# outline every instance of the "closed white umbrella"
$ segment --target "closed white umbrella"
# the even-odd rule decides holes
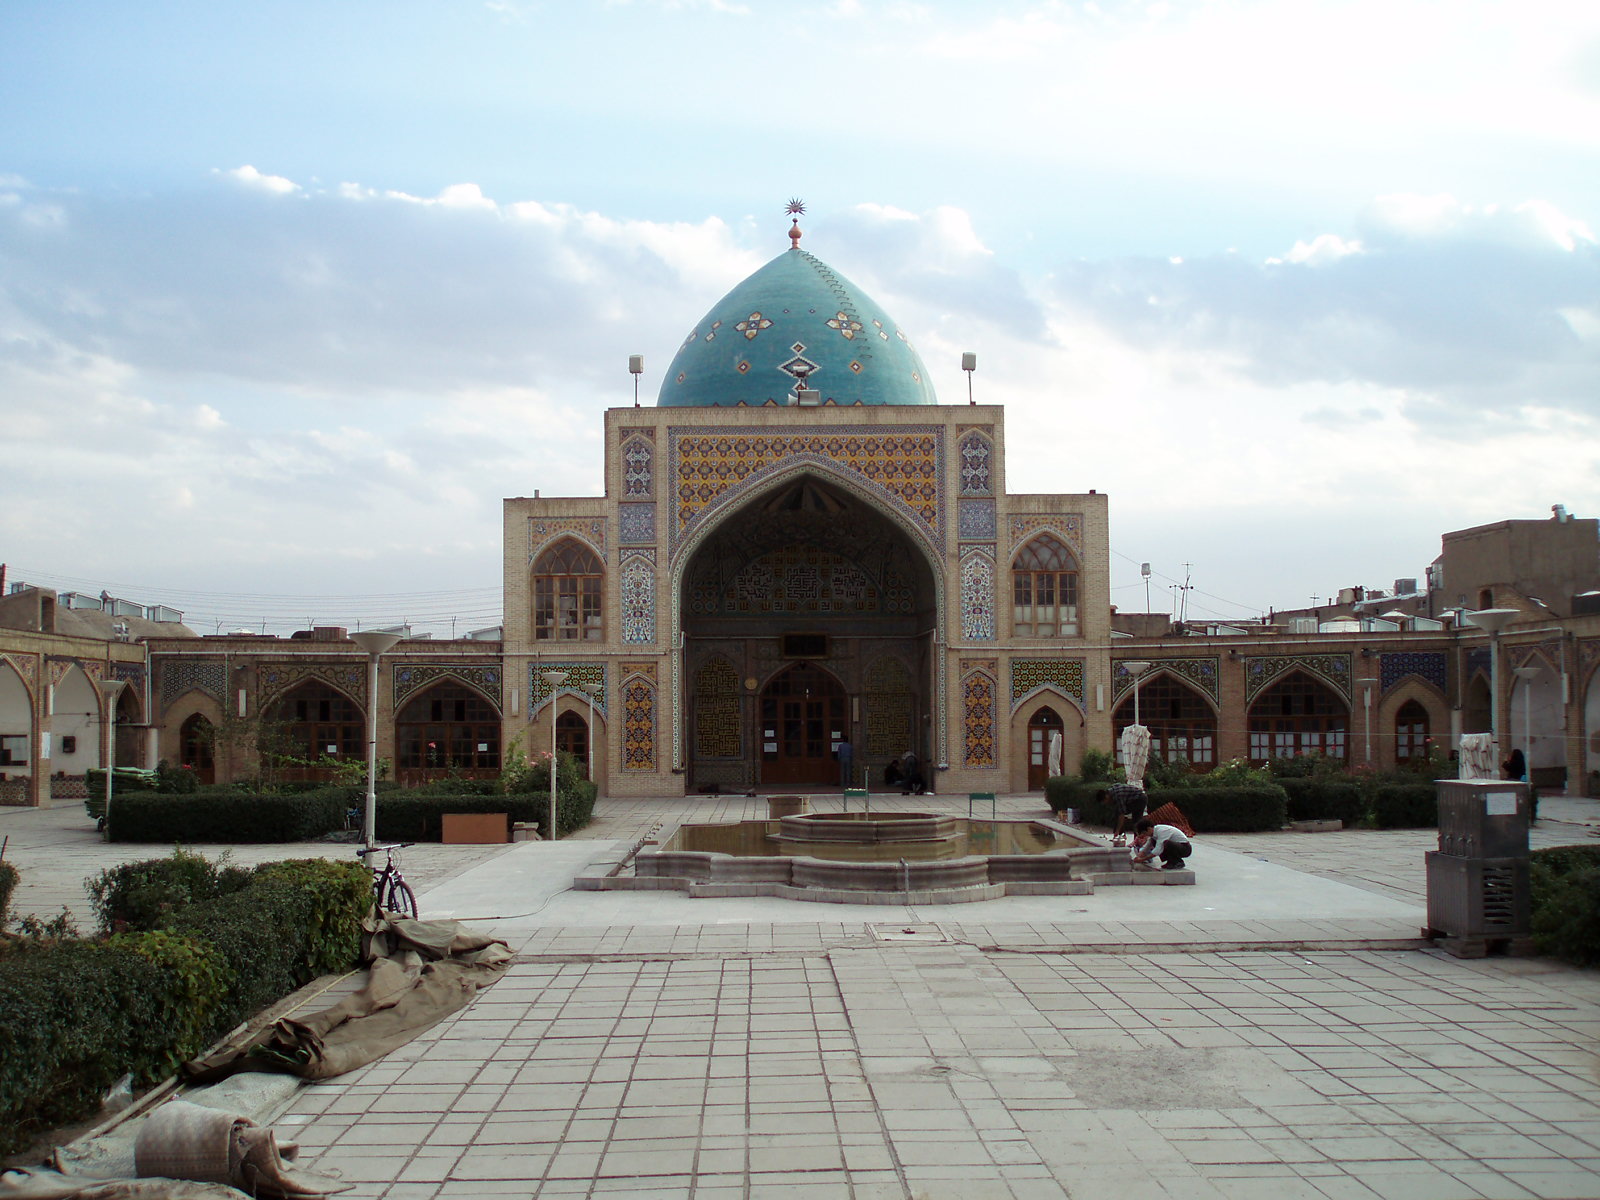
[[[1120,741],[1121,754],[1127,781],[1132,784],[1142,787],[1150,749],[1150,731],[1142,725],[1130,725],[1124,729]]]
[[[1050,777],[1059,777],[1064,773],[1063,752],[1063,738],[1060,731],[1052,731],[1048,737],[1047,768]]]

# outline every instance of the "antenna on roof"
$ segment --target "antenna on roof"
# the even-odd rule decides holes
[[[800,198],[791,198],[787,204],[785,210],[786,214],[792,216],[792,224],[788,235],[791,241],[791,248],[798,249],[802,233],[798,225],[798,216],[805,213],[805,204]]]
[[[643,354],[633,354],[628,356],[628,369],[634,379],[634,407],[639,407],[639,379],[643,369]]]

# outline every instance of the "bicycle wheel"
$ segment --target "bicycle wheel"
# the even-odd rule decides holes
[[[414,892],[404,880],[396,878],[390,881],[386,903],[382,907],[404,918],[418,919],[418,907]]]

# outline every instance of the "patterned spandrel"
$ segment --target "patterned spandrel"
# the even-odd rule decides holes
[[[1386,692],[1406,676],[1414,675],[1435,686],[1442,692],[1446,690],[1447,672],[1447,654],[1443,651],[1385,653],[1381,655],[1380,669],[1381,691]]]
[[[929,531],[938,532],[941,508],[940,466],[942,430],[920,427],[889,433],[864,429],[851,431],[799,429],[782,435],[755,429],[709,433],[673,430],[671,440],[676,499],[672,532],[673,542],[708,506],[751,485],[776,466],[797,458],[810,458],[834,470],[842,468],[855,473],[902,506]]]
[[[551,700],[557,691],[582,697],[588,703],[588,695],[583,685],[594,683],[601,685],[593,700],[595,710],[604,713],[607,709],[606,668],[605,664],[556,661],[530,663],[528,683],[528,712],[530,719]],[[567,672],[567,677],[556,690],[542,678],[542,671],[560,670]]]
[[[1011,663],[1011,704],[1013,708],[1024,699],[1042,687],[1052,687],[1076,701],[1081,708],[1085,702],[1085,663],[1083,659],[1052,658],[1013,659]]]
[[[994,681],[989,675],[975,672],[965,677],[962,682],[964,721],[964,765],[975,768],[991,768],[995,766],[996,746],[996,702]]]
[[[208,696],[226,709],[229,688],[227,664],[223,661],[212,661],[188,659],[167,659],[161,663],[159,690],[161,707],[163,711],[188,691],[197,691]]]
[[[502,674],[500,666],[477,663],[451,664],[405,664],[395,667],[392,674],[393,688],[393,700],[396,710],[414,694],[444,680],[450,680],[466,684],[484,696],[498,711],[502,708],[501,689]]]
[[[281,662],[261,664],[257,672],[257,710],[263,713],[285,693],[307,681],[322,682],[342,693],[363,710],[367,702],[367,665],[363,662],[346,664],[328,663]]]
[[[632,552],[625,557],[620,568],[620,590],[622,629],[622,641],[627,644],[653,644],[656,640],[656,566],[654,550]]]
[[[533,561],[545,546],[562,536],[575,534],[587,542],[604,561],[606,551],[606,521],[602,518],[562,518],[558,519],[530,518],[528,524],[529,563]]]
[[[727,659],[718,657],[703,665],[695,674],[695,750],[697,758],[737,758],[741,754],[740,705],[740,683],[737,671]]]
[[[979,550],[964,555],[961,561],[961,619],[962,637],[969,641],[990,641],[996,638],[995,581],[995,564],[992,556]]]
[[[1254,657],[1246,659],[1246,704],[1250,703],[1265,688],[1289,671],[1300,670],[1331,687],[1348,702],[1352,695],[1352,660],[1350,654],[1310,654],[1292,656]]]
[[[1010,543],[1013,550],[1039,532],[1049,532],[1055,534],[1079,556],[1083,556],[1083,521],[1080,514],[1038,514],[1034,515],[1013,515],[1007,521]]]
[[[1146,682],[1162,671],[1179,677],[1196,688],[1215,702],[1219,697],[1219,674],[1220,660],[1215,657],[1152,660],[1154,665],[1142,677]],[[1113,703],[1120,703],[1121,699],[1132,691],[1134,678],[1121,662],[1113,664]]]
[[[23,680],[30,694],[36,691],[39,663],[37,656],[28,654],[0,654],[0,663],[5,663],[15,670]]]
[[[1580,639],[1576,645],[1577,651],[1580,680],[1586,679],[1591,671],[1600,665],[1600,638]]]
[[[641,678],[631,678],[622,687],[623,725],[622,770],[627,771],[655,771],[657,762],[656,737],[656,690],[654,685]]]

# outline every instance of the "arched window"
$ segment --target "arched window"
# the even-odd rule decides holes
[[[1013,587],[1013,634],[1017,637],[1074,637],[1078,635],[1078,572],[1076,559],[1064,544],[1048,533],[1031,539],[1018,553],[1012,563]]]
[[[556,738],[558,752],[567,754],[578,764],[578,768],[587,779],[590,731],[585,717],[580,712],[568,711],[560,714],[556,723]]]
[[[568,539],[557,543],[538,557],[533,568],[535,637],[539,640],[599,640],[603,638],[602,597],[603,571],[601,562],[593,552],[575,540]]]
[[[215,730],[211,722],[201,713],[194,713],[184,721],[180,729],[180,753],[182,765],[194,771],[199,782],[210,783],[214,781]]]
[[[396,718],[396,738],[398,766],[405,769],[498,769],[500,765],[500,715],[484,697],[466,685],[445,682],[435,685],[406,703]]]
[[[264,717],[272,731],[264,750],[312,761],[326,755],[333,757],[351,756],[364,759],[366,745],[363,714],[352,701],[324,682],[310,681],[301,685],[271,706]]]
[[[1426,709],[1415,700],[1410,700],[1401,706],[1395,717],[1396,757],[1397,762],[1427,759],[1428,754],[1429,721]]]
[[[1250,759],[1259,765],[1271,758],[1320,753],[1328,757],[1343,760],[1346,755],[1347,706],[1327,687],[1302,672],[1296,670],[1261,693],[1249,709]]]
[[[1208,771],[1215,766],[1216,714],[1197,692],[1170,674],[1163,673],[1139,684],[1139,719],[1151,734],[1150,758],[1180,765],[1187,764],[1197,771]],[[1114,716],[1114,741],[1120,762],[1122,730],[1134,723],[1134,702],[1132,691],[1118,707]]]

